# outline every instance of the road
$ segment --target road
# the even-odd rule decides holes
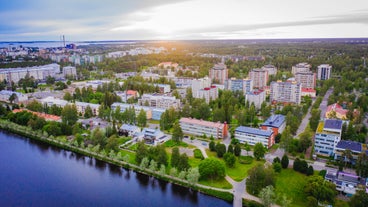
[[[324,119],[326,111],[327,111],[327,107],[328,101],[329,96],[333,93],[333,88],[330,88],[326,93],[321,103],[319,109],[320,107],[321,112],[320,117],[322,119]]]
[[[311,106],[309,108],[307,113],[304,117],[296,133],[296,136],[294,137],[299,137],[300,134],[305,131],[306,128],[309,123],[309,120],[311,116],[311,111],[313,103],[314,105],[315,100],[313,100]]]

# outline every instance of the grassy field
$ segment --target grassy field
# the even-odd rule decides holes
[[[264,161],[258,161],[254,160],[252,163],[248,164],[242,164],[237,160],[234,168],[230,168],[226,166],[226,174],[228,175],[234,180],[238,182],[242,181],[242,180],[248,176],[248,170],[257,165],[258,164],[264,164]]]
[[[199,184],[215,187],[218,188],[227,189],[231,189],[232,187],[232,185],[231,184],[227,182],[225,178],[224,178],[220,180],[201,180],[200,179]]]
[[[278,194],[282,194],[287,195],[288,198],[292,198],[293,202],[292,201],[292,206],[294,206],[307,207],[306,196],[304,192],[304,187],[306,183],[306,180],[307,176],[295,171],[291,169],[282,169],[281,173],[279,173],[276,177],[276,193]]]

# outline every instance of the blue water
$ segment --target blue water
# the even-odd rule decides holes
[[[0,206],[114,206],[167,206],[172,207],[213,206],[232,206],[228,202],[196,192],[192,192],[191,190],[159,180],[131,171],[71,152],[54,147],[49,146],[39,142],[2,131],[0,131]]]

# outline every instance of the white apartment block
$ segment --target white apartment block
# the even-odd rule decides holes
[[[309,72],[311,68],[311,65],[307,63],[299,63],[294,66],[292,66],[292,74],[294,75],[299,72]]]
[[[301,100],[301,84],[296,82],[284,82],[278,81],[276,82],[271,82],[270,87],[270,102],[272,103],[276,102],[287,103],[291,103],[300,104]]]
[[[225,84],[225,88],[234,92],[237,91],[241,91],[245,94],[253,90],[253,81],[249,79],[242,79],[230,78],[232,79],[228,79]]]
[[[248,143],[249,145],[253,145],[253,146],[258,143],[262,143],[262,145],[268,148],[270,148],[275,142],[274,138],[273,131],[263,130],[255,128],[248,127],[242,126],[240,126],[235,129],[235,138],[239,140],[240,143]]]
[[[295,75],[295,81],[299,83],[301,83],[302,86],[300,87],[305,88],[309,88],[314,89],[316,85],[316,73],[310,72],[297,72]]]
[[[179,109],[180,107],[180,100],[175,98],[175,97],[160,95],[149,94],[145,94],[138,100],[138,104],[144,106],[149,106],[157,108],[162,108],[167,109],[172,108]]]
[[[323,65],[319,65],[317,71],[318,71],[317,78],[319,80],[325,80],[330,79],[331,74],[332,66],[331,66],[327,64],[321,64]]]
[[[263,90],[253,90],[255,91],[251,91],[245,94],[245,102],[249,101],[247,102],[250,104],[254,104],[257,109],[260,109],[262,104],[266,99],[266,92]]]
[[[266,85],[267,87],[268,77],[268,71],[263,69],[252,69],[249,73],[249,80],[250,78],[253,82],[253,88],[259,89],[263,89]]]
[[[316,154],[318,154],[326,156],[332,156],[335,151],[335,149],[337,145],[341,139],[342,128],[343,122],[342,120],[329,119],[323,120],[325,121],[320,122],[317,128],[315,136],[315,142],[314,149]]]
[[[54,98],[50,96],[40,100],[40,102],[44,105],[50,106],[55,105],[62,108],[66,106],[68,103],[68,101]]]
[[[30,67],[18,68],[12,68],[2,69],[0,72],[0,81],[6,80],[7,82],[11,82],[18,83],[20,79],[25,78],[27,74],[37,80],[44,80],[49,76],[54,77],[55,75],[60,73],[60,65],[56,64],[49,64],[47,65]]]
[[[228,135],[228,127],[226,123],[221,124],[223,123],[216,122],[218,123],[189,118],[181,118],[179,121],[181,127],[184,134],[189,134],[197,136],[201,136],[206,135],[207,137],[211,137],[212,136],[217,139],[222,138],[226,138]]]
[[[16,95],[16,99],[12,102],[15,103],[20,103],[28,100],[28,96],[22,93],[11,91],[5,90],[1,90],[0,93],[0,101],[5,102],[10,102],[9,99],[14,93]]]
[[[99,114],[99,110],[100,104],[95,104],[83,102],[77,102],[76,100],[75,104],[77,109],[77,112],[82,114],[83,116],[85,113],[85,111],[88,106],[92,109],[92,112],[94,116],[98,116]]]
[[[193,94],[193,97],[198,98],[204,98],[206,103],[208,103],[212,100],[214,100],[218,98],[218,88],[216,86],[213,86],[198,90],[196,94]]]
[[[221,84],[223,84],[226,82],[224,81],[228,79],[228,70],[226,65],[222,63],[217,63],[219,64],[215,64],[214,67],[211,68],[209,72],[209,77],[215,82],[217,82]]]
[[[69,76],[73,76],[74,78],[77,74],[76,71],[76,67],[72,66],[65,66],[67,67],[63,67],[62,70],[64,77]]]
[[[268,75],[276,75],[277,73],[277,68],[273,65],[266,65],[264,66],[260,69],[267,70],[268,71]]]
[[[120,112],[125,112],[127,109],[132,108],[135,110],[135,113],[137,117],[138,115],[142,109],[146,112],[146,116],[148,120],[152,119],[152,109],[149,107],[142,106],[134,104],[129,104],[114,102],[111,106],[111,110],[114,111],[115,111],[118,106],[120,107]]]
[[[211,86],[211,79],[208,77],[203,77],[205,78],[197,79],[193,79],[191,85],[193,97],[194,97],[196,93],[197,95],[197,91],[199,91],[201,89],[206,88]]]

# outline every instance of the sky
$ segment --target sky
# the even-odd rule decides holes
[[[62,0],[58,1],[52,0],[1,0],[0,13],[0,41],[11,41],[60,40],[60,36],[65,35],[67,41],[112,40],[173,40],[196,39],[254,39],[319,38],[335,38],[368,37],[368,0],[236,0]]]

